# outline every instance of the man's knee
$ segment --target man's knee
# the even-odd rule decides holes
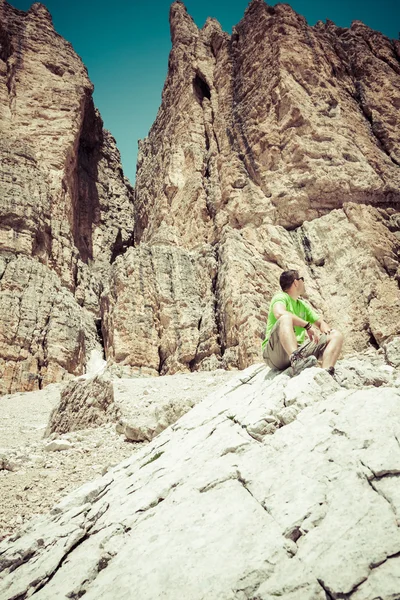
[[[344,338],[344,336],[341,331],[334,329],[333,331],[332,329],[328,336],[329,341],[331,340],[338,344],[343,344]]]
[[[279,318],[278,322],[281,324],[288,324],[292,325],[293,323],[293,315],[290,313],[285,313]]]

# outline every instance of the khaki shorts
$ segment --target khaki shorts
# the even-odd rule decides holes
[[[268,366],[280,370],[284,370],[290,366],[290,359],[280,342],[279,337],[279,333],[280,321],[278,320],[271,332],[268,342],[263,352],[263,357]],[[327,334],[322,334],[318,342],[316,343],[309,340],[303,343],[301,353],[303,357],[316,356],[318,360],[322,355],[328,343]]]

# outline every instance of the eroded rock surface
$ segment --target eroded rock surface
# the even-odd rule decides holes
[[[180,374],[164,377],[155,381],[146,377],[139,377],[124,379],[114,377],[108,372],[85,381],[78,379],[66,386],[62,391],[60,402],[54,407],[45,435],[66,433],[110,423],[116,424],[116,431],[124,435],[127,440],[133,442],[151,441],[158,434],[176,421],[219,386],[233,377],[232,373],[220,370],[207,373]]]
[[[35,2],[27,13],[15,9],[2,0],[0,4],[0,145],[1,174],[0,179],[0,303],[0,356],[2,375],[2,392],[35,389],[52,381],[58,381],[70,374],[82,373],[96,333],[95,319],[99,317],[99,298],[110,261],[131,242],[133,227],[132,191],[122,173],[118,151],[110,134],[103,129],[102,121],[93,104],[92,95],[93,87],[82,62],[68,42],[55,32],[50,15],[44,5]],[[16,276],[15,286],[10,288],[10,279]],[[89,325],[87,310],[92,313]],[[14,335],[18,323],[19,331]]]
[[[215,255],[211,247],[206,247],[202,254],[178,248],[141,245],[137,248],[131,248],[124,256],[119,258],[113,267],[109,293],[103,296],[102,307],[105,349],[108,361],[126,365],[133,372],[155,375],[201,368],[205,370],[215,369],[219,366],[220,350],[213,286],[213,279],[217,270]]]
[[[211,246],[207,244],[196,250],[146,243],[118,258],[113,266],[109,290],[103,295],[102,308],[106,352],[109,362],[127,366],[128,372],[167,373],[221,367],[242,369],[261,359],[261,341],[264,335],[270,299],[279,288],[278,282],[281,271],[288,268],[297,268],[306,279],[307,299],[331,325],[345,333],[344,353],[366,349],[369,344],[379,347],[399,333],[400,322],[399,265],[399,239],[395,212],[364,205],[349,203],[290,232],[279,226],[270,225],[265,228],[225,229],[218,244]]]
[[[237,374],[151,442],[101,478],[87,484],[54,506],[50,514],[36,519],[0,546],[1,594],[9,599],[35,595],[38,600],[57,597],[116,598],[135,592],[141,598],[184,598],[268,599],[274,596],[299,600],[338,598],[353,600],[396,597],[399,589],[400,515],[399,495],[400,477],[400,372],[393,367],[389,377],[382,351],[375,356],[358,358],[366,372],[379,371],[387,378],[383,387],[369,386],[342,387],[343,375],[350,365],[339,363],[343,373],[334,379],[323,369],[311,368],[291,379],[286,372],[277,374],[258,364]]]
[[[89,311],[79,306],[70,290],[64,287],[55,272],[47,266],[29,257],[19,255],[6,261],[0,284],[0,369],[1,373],[0,386],[0,393],[39,389],[50,383],[64,379],[67,376],[83,374],[86,357],[97,344],[97,333],[93,318]]]
[[[361,350],[372,344],[378,347],[399,333],[400,313],[399,226],[400,136],[397,112],[400,105],[400,45],[356,21],[348,30],[329,22],[311,27],[287,5],[269,6],[261,0],[253,0],[230,37],[212,18],[199,30],[180,1],[172,4],[170,15],[172,47],[161,107],[147,138],[140,143],[135,192],[135,241],[139,248],[117,261],[104,302],[104,327],[109,361],[162,373],[207,368],[209,364],[242,368],[261,360],[260,341],[264,334],[269,300],[278,287],[280,271],[296,267],[305,275],[310,300],[334,327],[341,329],[346,337],[345,351]],[[173,298],[187,330],[183,340],[176,316],[165,317],[165,293],[160,266],[161,260],[183,265],[189,256],[198,266],[168,270],[169,299]],[[186,305],[179,299],[186,278]],[[153,270],[149,267],[150,255],[157,256]],[[200,311],[205,317],[196,331]],[[202,341],[206,334],[210,340],[207,348]]]
[[[191,247],[216,239],[225,223],[241,230],[244,226],[274,224],[294,228],[350,201],[385,205],[399,201],[399,136],[397,114],[399,99],[399,48],[397,43],[355,21],[350,29],[342,29],[329,22],[312,27],[288,5],[269,6],[261,0],[253,0],[231,37],[223,33],[215,20],[209,19],[201,31],[197,28],[181,2],[175,2],[170,9],[172,47],[160,111],[148,137],[141,144],[136,191],[137,235],[145,241],[165,239],[178,240]]]
[[[92,349],[104,350],[108,365],[126,375],[161,375],[202,370],[244,368],[261,360],[261,347],[270,299],[277,290],[280,271],[297,267],[305,277],[310,301],[332,325],[345,333],[345,352],[385,346],[400,332],[399,263],[400,233],[400,144],[398,110],[400,105],[399,44],[355,21],[348,30],[329,22],[311,27],[287,5],[268,6],[261,0],[253,0],[230,37],[212,18],[199,30],[180,1],[172,3],[170,17],[172,47],[160,110],[147,138],[140,142],[135,192],[124,178],[114,140],[104,128],[92,101],[92,87],[84,66],[68,42],[55,32],[47,8],[36,2],[26,14],[1,1],[0,99],[1,153],[0,298],[0,368],[3,374],[0,392],[27,390],[84,373]],[[13,284],[17,273],[26,288]]]
[[[124,437],[115,432],[115,424],[106,423],[95,428],[83,428],[76,432],[56,433],[43,438],[52,409],[58,405],[63,384],[52,384],[42,390],[1,396],[0,404],[1,410],[0,435],[0,539],[8,538],[35,515],[47,513],[53,505],[78,487],[106,472],[111,465],[115,465],[134,453],[141,445],[127,443]]]
[[[107,369],[104,375],[78,377],[67,384],[52,384],[42,390],[1,396],[0,404],[1,412],[0,431],[0,539],[8,538],[35,515],[46,513],[53,505],[79,486],[104,473],[132,454],[217,388],[236,376],[235,372],[222,371],[182,374],[159,378],[141,377],[122,379]]]

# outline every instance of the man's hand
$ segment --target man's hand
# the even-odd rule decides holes
[[[317,319],[319,320],[315,322],[314,325],[316,325],[322,334],[327,334],[327,335],[332,331],[333,331],[327,323],[322,319]]]
[[[312,327],[307,330],[307,334],[310,340],[316,343],[319,341],[319,337],[316,331],[315,331]]]
[[[331,330],[328,324],[322,321],[319,328],[322,334],[329,334]]]

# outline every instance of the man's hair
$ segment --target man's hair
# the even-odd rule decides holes
[[[289,289],[293,283],[299,276],[299,274],[297,270],[288,270],[281,273],[280,280],[279,280],[282,291],[285,291]]]

